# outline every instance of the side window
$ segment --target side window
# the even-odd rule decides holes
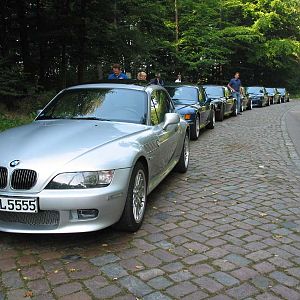
[[[230,97],[231,95],[231,94],[228,88],[226,87],[223,88],[225,98],[226,97]]]
[[[151,123],[152,125],[156,125],[159,124],[159,120],[157,112],[158,102],[159,98],[158,91],[153,91],[151,94]]]
[[[206,98],[205,93],[203,89],[199,89],[199,102],[202,103],[206,101]]]
[[[164,120],[165,114],[172,111],[172,108],[167,95],[164,91],[160,90],[157,90],[152,92],[151,97],[151,121],[152,125],[156,125],[162,123]]]

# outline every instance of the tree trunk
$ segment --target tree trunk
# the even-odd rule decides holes
[[[63,89],[65,88],[67,84],[66,81],[67,68],[66,55],[66,47],[65,43],[62,44],[61,59],[61,88]]]
[[[8,14],[8,1],[6,1],[2,0],[0,4],[0,48],[1,52],[0,52],[2,57],[8,57],[9,53],[8,37],[8,33],[10,29],[8,24],[10,21],[10,17]]]
[[[45,53],[46,49],[45,44],[45,38],[43,34],[40,38],[38,42],[39,46],[39,76],[38,80],[39,79],[38,83],[43,85],[45,80],[46,64]],[[37,26],[37,30],[39,34],[44,33],[44,29],[42,16],[41,15],[42,9],[41,5],[42,5],[41,0],[36,0],[36,7],[37,11],[36,15],[37,19],[36,22]]]
[[[79,54],[78,71],[77,76],[78,74],[78,83],[80,83],[84,81],[85,62],[86,40],[86,0],[81,0],[80,13],[80,17],[79,36]]]
[[[21,1],[16,1],[17,16],[18,18],[19,27],[20,45],[21,55],[23,63],[24,71],[26,73],[31,73],[32,69],[33,69],[31,63],[30,58],[30,54],[28,36],[28,31],[26,17],[25,6],[24,1],[20,0]]]

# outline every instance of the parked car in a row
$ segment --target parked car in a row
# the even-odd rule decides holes
[[[250,98],[246,88],[245,87],[241,87],[241,111],[248,110],[252,110],[253,106],[252,99]]]
[[[271,103],[271,101],[265,88],[261,86],[250,86],[252,87],[247,87],[247,92],[249,96],[249,97],[252,101],[252,105],[255,106],[261,107],[264,106],[269,106]]]
[[[172,99],[175,106],[177,112],[189,123],[190,127],[190,135],[191,139],[195,140],[199,137],[201,129],[206,128],[213,129],[215,124],[215,116],[214,105],[208,98],[203,88],[195,85],[189,84],[167,84],[164,86],[170,95]]]
[[[95,231],[115,224],[119,229],[132,232],[138,230],[143,221],[147,202],[147,196],[168,174],[174,167],[180,172],[186,172],[189,164],[189,126],[176,112],[172,101],[164,88],[156,85],[144,85],[128,84],[120,83],[101,83],[80,85],[68,88],[59,93],[41,112],[31,124],[7,130],[0,134],[0,231],[26,233],[65,233]]]
[[[290,98],[289,94],[286,90],[285,88],[277,88],[277,89],[280,94],[281,103],[288,102],[289,102]]]
[[[228,88],[224,86],[210,85],[203,85],[204,88],[208,98],[214,105],[216,116],[216,120],[219,121],[223,121],[224,117],[232,115],[232,116],[236,116],[238,112],[237,101],[231,94]]]
[[[30,124],[0,132],[0,231],[24,233],[65,233],[95,231],[112,225],[121,230],[133,232],[139,229],[144,219],[148,194],[174,169],[182,173],[188,170],[190,152],[189,143],[190,138],[197,139],[202,128],[214,128],[216,115],[221,122],[227,115],[237,116],[237,101],[226,86],[207,85],[203,86],[179,83],[162,86],[123,80],[90,84],[84,84],[70,87],[57,94],[38,115],[36,119]],[[252,105],[270,105],[272,96],[263,86],[242,88],[241,109],[252,109]],[[280,91],[280,101],[289,101],[289,96],[285,89]]]
[[[266,88],[267,94],[268,92],[268,96],[270,99],[270,103],[272,104],[276,104],[277,102],[277,104],[281,102],[280,99],[281,101],[280,97],[281,98],[280,94],[276,88]]]

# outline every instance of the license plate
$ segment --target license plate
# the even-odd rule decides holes
[[[38,211],[38,203],[36,198],[19,198],[1,197],[0,195],[0,211],[17,212],[33,213],[37,213]]]

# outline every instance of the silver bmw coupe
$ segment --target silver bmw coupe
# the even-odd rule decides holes
[[[162,86],[118,83],[113,82],[78,85],[62,90],[39,114],[31,124],[11,129],[0,133],[0,231],[26,233],[66,233],[95,231],[114,224],[118,229],[131,232],[138,230],[142,223],[144,217],[148,194],[161,182],[174,167],[180,172],[186,172],[189,161],[189,126],[175,111],[174,106],[166,90]]]

